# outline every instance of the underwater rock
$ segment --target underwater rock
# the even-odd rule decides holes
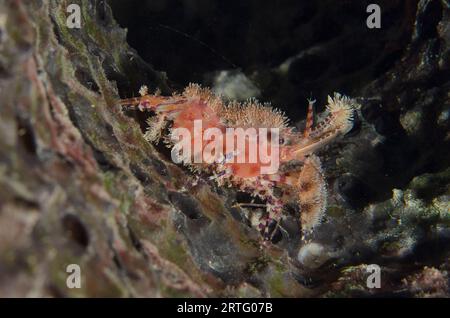
[[[435,268],[424,267],[422,271],[406,278],[403,281],[405,288],[409,290],[413,293],[415,297],[448,297],[448,275],[447,271],[441,271]]]
[[[449,296],[450,219],[449,118],[450,106],[450,15],[447,1],[379,1],[386,16],[383,33],[373,32],[351,17],[365,11],[366,2],[356,3],[330,1],[277,4],[255,2],[223,8],[221,2],[184,2],[184,19],[177,19],[176,27],[193,25],[208,32],[208,39],[198,38],[241,67],[239,72],[199,42],[167,28],[163,32],[138,25],[127,32],[116,23],[112,13],[125,26],[133,18],[133,1],[110,1],[113,11],[105,1],[73,0],[82,7],[83,25],[79,30],[66,27],[67,12],[63,1],[15,1],[0,2],[0,257],[0,296],[117,297],[224,296],[274,297],[349,296]],[[264,243],[245,217],[251,212],[233,206],[248,199],[234,189],[217,187],[213,182],[172,163],[164,145],[150,145],[143,136],[148,115],[120,109],[117,100],[137,95],[142,83],[167,95],[195,81],[214,86],[212,74],[220,74],[216,88],[234,98],[245,98],[259,94],[262,101],[281,107],[298,127],[303,127],[308,97],[317,97],[319,105],[332,90],[357,97],[362,106],[357,113],[357,126],[338,144],[319,152],[330,191],[325,219],[310,233],[301,233],[298,227],[299,209],[287,206],[288,216],[279,224],[277,240]],[[170,1],[147,1],[142,7],[152,23],[172,21]],[[249,21],[231,32],[226,23],[207,26],[216,11],[225,19],[236,12]],[[379,264],[382,274],[382,289],[368,289],[366,283],[368,264]],[[83,278],[80,289],[68,289],[66,283],[68,264],[79,264]],[[180,41],[189,41],[180,54]]]

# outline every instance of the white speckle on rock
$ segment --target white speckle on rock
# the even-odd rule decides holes
[[[240,100],[240,101],[255,97],[258,97],[261,93],[259,89],[255,85],[246,75],[240,72],[234,71],[220,71],[214,80],[213,91],[216,95],[221,95],[227,99],[234,100]]]
[[[400,122],[402,126],[409,135],[418,134],[420,131],[421,125],[423,118],[422,113],[418,111],[409,111],[404,114],[400,116]]]
[[[303,246],[300,250],[297,257],[298,261],[305,267],[310,269],[314,269],[318,268],[326,262],[331,256],[324,247],[323,245],[316,243],[310,243]]]
[[[437,121],[438,125],[442,126],[446,124],[449,121],[450,117],[450,109],[446,109],[439,114],[438,119]]]

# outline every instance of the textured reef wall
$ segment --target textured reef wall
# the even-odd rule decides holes
[[[380,33],[379,41],[361,46],[362,33],[354,26],[344,27],[343,16],[323,30],[323,21],[332,21],[327,14],[338,12],[352,13],[351,4],[329,5],[330,12],[313,5],[302,19],[281,14],[291,12],[289,5],[280,11],[286,34],[292,24],[300,26],[294,31],[312,35],[298,43],[285,36],[281,42],[292,57],[287,59],[271,54],[280,43],[266,40],[263,53],[254,49],[255,43],[248,43],[245,57],[230,55],[236,63],[250,65],[246,71],[263,98],[283,107],[300,127],[304,112],[297,104],[314,90],[319,99],[334,89],[362,98],[356,128],[340,143],[321,152],[331,195],[325,221],[303,242],[298,227],[298,211],[292,206],[274,242],[263,244],[258,233],[246,224],[245,211],[232,206],[242,197],[232,189],[224,189],[172,163],[163,147],[150,145],[142,137],[142,115],[123,112],[116,100],[135,94],[142,83],[167,94],[191,81],[201,81],[210,70],[199,67],[195,73],[196,62],[170,65],[158,72],[127,44],[126,31],[115,22],[110,7],[103,1],[0,0],[0,217],[0,296],[89,296],[146,297],[197,296],[300,297],[323,296],[448,296],[450,261],[449,163],[450,119],[450,9],[447,0],[384,1],[391,32]],[[82,29],[68,29],[66,8],[71,3],[81,4],[83,20]],[[82,276],[81,289],[67,289],[67,264],[80,264]],[[379,264],[382,271],[381,289],[367,289],[367,264]],[[155,59],[166,42],[148,41],[144,49],[154,51],[145,60]],[[200,25],[215,7],[205,4],[194,19]],[[270,31],[264,23],[256,23],[255,38]],[[218,23],[210,39],[224,37],[224,27]],[[165,1],[156,1],[160,16],[164,18]],[[126,6],[111,0],[112,7],[127,13]],[[336,54],[349,54],[352,64],[346,59],[336,59]],[[252,12],[253,1],[238,12]],[[298,47],[311,47],[316,42],[314,51],[299,51]],[[248,15],[256,21],[264,17]],[[228,49],[215,46],[221,53]],[[181,64],[179,73],[172,72]]]

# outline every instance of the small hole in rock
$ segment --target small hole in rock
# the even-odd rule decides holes
[[[22,145],[23,145],[26,151],[32,154],[36,154],[37,148],[35,137],[31,126],[29,122],[26,120],[18,116],[17,121],[17,132]]]
[[[68,214],[64,216],[62,220],[62,224],[64,229],[71,241],[76,243],[84,249],[88,246],[89,242],[89,236],[87,231],[85,227],[82,223],[77,216]]]
[[[190,219],[199,219],[201,218],[203,214],[201,210],[201,208],[198,202],[193,198],[187,195],[182,194],[177,192],[170,192],[169,197],[170,201],[184,214]]]
[[[144,171],[141,167],[135,164],[130,164],[130,169],[133,174],[142,184],[142,185],[147,186],[153,184],[154,182],[153,180],[148,173]]]
[[[81,84],[90,90],[95,92],[98,93],[99,93],[99,88],[97,84],[90,74],[83,70],[79,69],[78,68],[75,72],[75,76]]]

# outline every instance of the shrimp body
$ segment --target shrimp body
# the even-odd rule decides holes
[[[288,125],[288,120],[282,112],[267,105],[262,105],[253,99],[245,103],[232,102],[226,103],[208,89],[192,83],[182,93],[166,96],[147,94],[146,88],[141,90],[141,97],[121,100],[120,105],[127,107],[136,107],[142,111],[147,110],[154,112],[155,116],[150,118],[148,130],[144,136],[148,141],[154,143],[162,139],[172,148],[181,140],[177,134],[181,128],[189,140],[182,141],[191,146],[192,151],[178,154],[180,161],[197,171],[208,173],[220,185],[232,186],[259,198],[265,202],[266,212],[255,225],[266,238],[270,238],[270,225],[278,223],[282,215],[283,205],[293,200],[297,201],[301,215],[300,220],[303,231],[311,230],[318,225],[325,211],[327,198],[326,184],[319,158],[313,153],[349,131],[353,125],[353,114],[356,104],[353,100],[335,93],[334,97],[329,97],[327,108],[320,118],[318,123],[314,126],[313,101],[309,102],[306,126],[303,132],[296,131]],[[275,171],[261,173],[273,163],[266,161],[267,157],[276,158],[279,165]],[[235,147],[227,147],[236,143],[241,146]],[[259,149],[251,147],[257,144]],[[239,136],[243,136],[238,144]]]

